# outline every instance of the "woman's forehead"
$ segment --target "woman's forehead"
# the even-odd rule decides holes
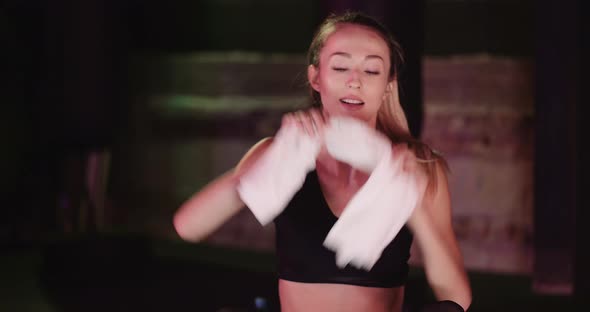
[[[342,53],[368,55],[377,55],[385,59],[389,59],[389,47],[385,41],[378,32],[366,26],[351,24],[341,24],[335,29],[333,33],[329,35],[322,49],[321,54],[325,56],[333,55],[338,53]]]

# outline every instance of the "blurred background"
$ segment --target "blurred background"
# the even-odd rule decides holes
[[[407,62],[400,77],[401,97],[413,133],[444,154],[449,162],[454,224],[473,287],[474,299],[471,311],[574,311],[574,304],[586,304],[582,289],[587,289],[587,256],[583,255],[587,200],[582,193],[587,171],[582,146],[582,103],[588,102],[581,85],[585,44],[582,1],[491,0],[298,0],[196,0],[190,1],[0,0],[0,44],[2,175],[0,241],[0,311],[152,311],[189,309],[193,311],[278,311],[272,226],[261,227],[246,208],[201,244],[181,242],[172,226],[172,216],[181,203],[216,176],[233,167],[252,144],[278,130],[281,115],[307,104],[305,55],[316,26],[330,13],[356,9],[375,16],[392,30],[406,52]],[[406,301],[410,303],[432,299],[423,273],[420,252],[413,249]]]

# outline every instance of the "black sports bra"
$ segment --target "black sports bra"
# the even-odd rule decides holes
[[[278,274],[281,279],[299,282],[314,283],[334,283],[376,287],[397,287],[405,284],[409,269],[408,260],[410,256],[410,248],[413,238],[411,232],[404,226],[395,238],[384,250],[380,258],[369,272],[349,266],[341,269],[336,266],[335,253],[322,245],[325,238],[337,219],[330,209],[322,193],[316,171],[312,171],[307,176],[303,186],[280,215],[275,219],[276,235],[276,247],[278,259]]]

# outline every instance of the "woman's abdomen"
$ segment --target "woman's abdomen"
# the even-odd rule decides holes
[[[340,312],[353,311],[392,312],[397,312],[401,311],[404,295],[404,287],[384,288],[369,287],[340,284],[302,283],[283,280],[279,280],[279,292],[282,312],[325,311],[325,312],[336,311]]]

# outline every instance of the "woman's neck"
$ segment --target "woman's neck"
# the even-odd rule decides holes
[[[325,176],[329,176],[331,178],[336,179],[347,186],[351,186],[366,182],[366,175],[360,171],[355,169],[349,165],[343,162],[339,161],[335,159],[323,148],[318,157],[316,161],[316,169],[319,175]]]

